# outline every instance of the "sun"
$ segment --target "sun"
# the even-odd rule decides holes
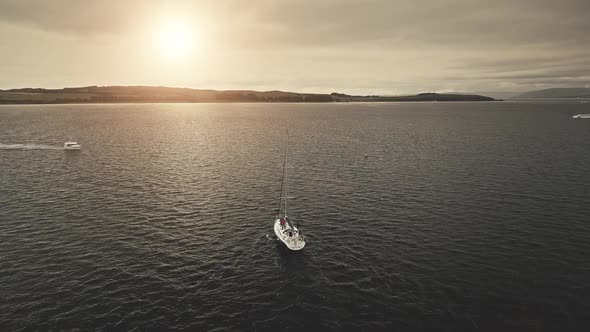
[[[197,35],[195,29],[188,24],[181,22],[168,22],[160,26],[158,30],[157,47],[162,55],[168,58],[176,59],[187,56],[194,52],[198,42]]]

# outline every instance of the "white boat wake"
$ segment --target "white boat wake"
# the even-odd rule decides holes
[[[0,150],[63,150],[63,147],[43,144],[28,144],[30,143],[22,144],[8,144],[0,143]]]

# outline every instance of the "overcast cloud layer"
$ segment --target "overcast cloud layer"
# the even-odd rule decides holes
[[[410,1],[388,0],[315,0],[183,1],[154,1],[0,0],[0,88],[31,86],[52,87],[87,85],[160,85],[205,88],[276,89],[302,91],[395,94],[428,91],[463,91],[511,93],[550,87],[590,86],[590,1],[504,0],[487,1],[465,0]],[[192,23],[201,40],[198,52],[190,58],[172,62],[158,58],[153,41],[159,22],[178,18]]]

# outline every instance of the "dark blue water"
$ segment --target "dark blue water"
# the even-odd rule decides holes
[[[505,102],[493,103],[295,104],[191,104],[0,106],[0,330],[268,330],[410,330],[559,331],[587,330],[590,320],[590,120],[570,119],[576,113],[590,113],[589,105],[572,102]],[[308,236],[304,251],[291,254],[270,237],[279,190],[286,125],[290,134],[290,213]],[[66,152],[59,148],[70,138],[84,145],[81,152]]]

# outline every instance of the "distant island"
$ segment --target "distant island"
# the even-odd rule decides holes
[[[0,104],[56,104],[79,103],[187,103],[244,102],[387,102],[454,101],[496,101],[494,98],[478,95],[452,93],[454,94],[422,93],[415,95],[393,96],[379,96],[375,95],[363,96],[356,96],[339,93],[323,94],[285,92],[279,91],[219,90],[142,86],[90,86],[86,87],[75,87],[59,89],[28,88],[0,90]]]
[[[515,98],[590,98],[590,88],[551,88],[547,89],[531,91],[512,97]]]

